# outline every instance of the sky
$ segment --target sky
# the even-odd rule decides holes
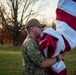
[[[48,21],[49,22],[50,22],[55,19],[56,15],[55,11],[57,7],[58,0],[43,0],[44,1],[40,4],[42,4],[46,6],[44,8],[42,5],[43,11],[42,10],[39,16],[36,17],[39,19],[43,18],[44,19]],[[2,1],[3,1],[4,0],[2,0]],[[38,3],[37,2],[37,4],[38,4]],[[41,0],[40,0],[40,1],[41,1]]]
[[[43,4],[47,5],[45,6],[45,10],[42,12],[41,13],[42,17],[40,16],[37,17],[39,18],[43,18],[41,17],[45,18],[48,22],[52,22],[50,21],[55,20],[56,16],[56,13],[55,13],[57,6],[58,0],[44,0],[43,3]]]
[[[45,0],[46,4],[48,1],[47,10],[48,11],[44,10],[50,14],[52,15],[50,16],[55,16],[55,11],[57,7],[58,0]]]

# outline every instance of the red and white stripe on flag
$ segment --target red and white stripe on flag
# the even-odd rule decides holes
[[[76,47],[76,41],[75,43],[76,39],[76,0],[59,0],[58,5],[56,12],[56,23],[57,31],[58,31],[63,35],[66,48],[65,50],[69,51],[70,50]]]

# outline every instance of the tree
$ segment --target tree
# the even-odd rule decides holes
[[[2,19],[1,11],[0,12],[0,41],[2,45],[4,44],[3,39],[4,39],[3,36],[3,30]],[[0,9],[1,10],[1,6]]]
[[[25,21],[25,24],[28,20],[30,18],[34,15],[35,15],[39,14],[37,13],[41,11],[42,4],[38,5],[37,1],[38,2],[42,0],[6,0],[6,6],[3,2],[3,4],[1,4],[0,9],[1,7],[0,11],[2,16],[3,24],[8,30],[11,36],[14,41],[14,45],[18,45],[18,35],[23,31],[25,26],[23,25]]]

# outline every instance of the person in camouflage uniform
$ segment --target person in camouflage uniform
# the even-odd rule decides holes
[[[27,30],[28,34],[26,38],[23,43],[22,48],[23,62],[23,75],[48,75],[48,73],[47,68],[54,64],[59,60],[63,58],[65,56],[65,52],[64,54],[60,54],[56,57],[51,59],[47,58],[44,57],[44,56],[39,49],[39,46],[37,42],[36,43],[36,38],[39,36],[43,29],[42,28],[46,25],[40,24],[40,22],[36,19],[32,19],[28,21],[26,25]]]

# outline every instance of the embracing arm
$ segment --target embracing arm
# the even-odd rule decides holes
[[[60,54],[56,57],[52,58],[46,58],[40,65],[41,68],[44,68],[49,67],[56,63],[58,60],[59,58],[60,60],[64,58],[64,56],[68,53],[66,52],[62,53],[64,54]]]

